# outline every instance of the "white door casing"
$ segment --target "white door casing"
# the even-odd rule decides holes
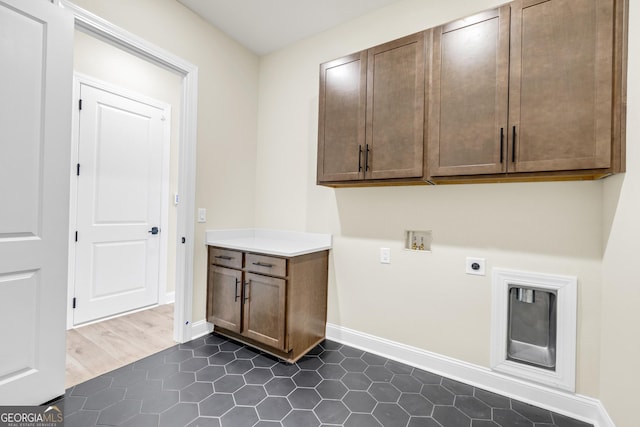
[[[195,238],[195,187],[198,87],[198,67],[191,63],[77,6],[68,0],[53,0],[55,4],[73,13],[76,27],[113,45],[158,65],[177,72],[183,79],[183,95],[181,104],[179,169],[178,173],[180,201],[177,207],[177,234],[180,240],[177,245],[175,297],[174,340],[178,342],[186,342],[192,338],[192,310]],[[204,320],[201,325],[207,325]]]
[[[64,393],[65,358],[66,352],[65,335],[67,276],[71,118],[73,24],[72,14],[44,1],[0,0],[0,129],[0,343],[0,405],[40,405]]]
[[[77,132],[78,159],[76,229],[74,282],[76,307],[73,311],[73,323],[76,325],[158,303],[160,276],[166,282],[166,252],[166,239],[160,230],[167,227],[169,133],[170,129],[170,106],[135,93],[86,78],[80,78],[78,91],[82,109],[78,109]],[[151,232],[154,228],[159,231],[155,234]]]

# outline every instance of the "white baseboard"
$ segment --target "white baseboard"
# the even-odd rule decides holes
[[[195,339],[208,334],[213,331],[213,325],[209,323],[205,320],[201,320],[191,324],[191,339]]]
[[[580,420],[591,423],[596,427],[616,427],[599,400],[589,397],[554,389],[496,372],[483,367],[375,336],[332,324],[327,324],[326,331],[326,338],[376,354],[428,371],[524,402],[528,403]]]
[[[167,292],[167,293],[163,295],[161,293],[161,297],[160,304],[168,304],[175,303],[175,291],[171,292]]]

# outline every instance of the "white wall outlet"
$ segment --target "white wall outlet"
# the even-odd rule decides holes
[[[198,220],[196,220],[200,223],[205,223],[206,221],[206,209],[204,208],[198,208]]]
[[[485,276],[486,272],[485,269],[486,263],[484,258],[466,257],[466,274],[477,275]]]
[[[391,255],[390,248],[380,248],[380,263],[385,264],[390,264],[391,262]]]

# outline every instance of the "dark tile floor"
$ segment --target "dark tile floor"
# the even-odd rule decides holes
[[[131,427],[266,427],[270,426],[299,427],[313,426],[396,427],[587,427],[584,423],[372,354],[330,341],[324,342],[295,364],[289,364],[220,336],[212,334],[184,344],[178,345],[109,373],[70,388],[63,399],[66,427],[116,426]]]

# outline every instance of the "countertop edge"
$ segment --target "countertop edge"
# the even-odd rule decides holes
[[[205,245],[243,251],[285,257],[293,257],[332,249],[332,235],[327,234],[258,229],[231,229],[227,230],[207,230],[205,236]],[[291,250],[283,249],[283,246],[293,246]]]

